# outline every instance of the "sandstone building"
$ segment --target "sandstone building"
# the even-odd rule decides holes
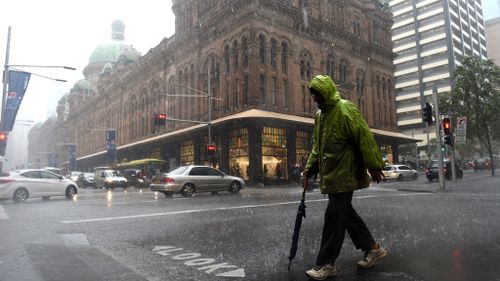
[[[343,96],[357,104],[367,120],[386,159],[390,162],[397,158],[397,144],[415,141],[396,132],[396,120],[391,33],[392,17],[386,6],[374,0],[173,0],[173,10],[176,17],[175,35],[164,39],[143,56],[124,42],[124,23],[115,20],[112,29],[112,41],[99,46],[93,53],[84,71],[85,79],[79,81],[61,101],[58,108],[58,133],[53,135],[63,139],[54,142],[77,143],[77,170],[90,170],[94,167],[112,163],[116,159],[108,159],[105,150],[105,130],[116,130],[117,162],[150,157],[167,161],[166,170],[184,164],[209,164],[206,149],[210,130],[211,142],[217,145],[218,155],[214,161],[221,170],[258,182],[288,178],[288,168],[297,162],[303,162],[310,150],[315,105],[307,90],[307,84],[314,75],[327,73],[333,77]],[[166,113],[171,119],[207,122],[211,124],[177,121],[168,121],[166,126],[156,127],[152,121],[155,113]],[[59,163],[67,162],[64,148],[59,148]],[[210,94],[211,100],[201,95]]]

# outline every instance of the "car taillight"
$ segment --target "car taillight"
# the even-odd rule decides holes
[[[165,183],[172,183],[175,181],[171,178],[167,177],[168,178],[164,178],[163,181]]]
[[[6,184],[10,182],[14,181],[14,179],[0,179],[0,184]]]

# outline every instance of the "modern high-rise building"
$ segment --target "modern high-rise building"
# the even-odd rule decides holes
[[[392,29],[393,50],[397,55],[394,59],[396,85],[395,83],[397,118],[397,124],[402,133],[425,140],[419,144],[426,147],[427,141],[426,132],[426,126],[422,121],[422,106],[427,102],[433,103],[432,94],[434,87],[439,93],[452,91],[453,86],[453,72],[465,55],[487,59],[486,39],[484,27],[483,13],[480,0],[390,0],[389,5],[392,12],[394,22]],[[430,127],[430,139],[435,138],[435,129]]]

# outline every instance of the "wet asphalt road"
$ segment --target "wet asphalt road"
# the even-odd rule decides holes
[[[22,204],[5,201],[0,204],[0,280],[184,280],[309,280],[303,272],[313,265],[320,238],[323,214],[327,201],[317,190],[307,194],[307,217],[303,223],[297,256],[292,264],[291,273],[287,273],[288,255],[295,217],[301,194],[300,187],[282,187],[248,188],[235,195],[220,193],[216,195],[200,194],[190,198],[176,196],[167,199],[150,191],[133,189],[111,191],[82,189],[77,199],[70,201],[60,198],[51,198],[48,202],[33,198]],[[369,270],[358,270],[355,265],[362,256],[347,238],[337,264],[338,275],[334,280],[500,280],[500,176],[493,178],[486,173],[465,172],[465,178],[454,184],[447,182],[447,191],[437,191],[437,182],[429,183],[421,176],[418,181],[385,182],[355,193],[354,206],[371,229],[374,236],[390,253],[380,264]]]

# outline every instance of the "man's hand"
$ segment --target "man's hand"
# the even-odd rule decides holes
[[[311,176],[308,170],[306,168],[302,173],[303,176],[306,181],[310,176],[311,178]]]
[[[374,181],[378,183],[383,179],[381,178],[385,178],[384,174],[383,174],[381,169],[377,169],[371,168],[372,169],[368,169],[368,171]]]

